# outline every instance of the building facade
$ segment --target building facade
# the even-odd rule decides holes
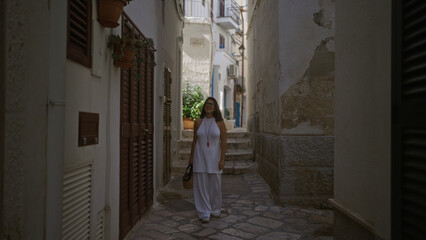
[[[2,121],[1,204],[2,239],[123,239],[139,221],[143,213],[154,204],[157,191],[170,180],[172,139],[178,133],[171,125],[171,120],[179,122],[180,117],[178,96],[180,88],[183,16],[183,1],[130,1],[125,7],[116,27],[106,27],[100,20],[99,9],[104,2],[94,1],[40,1],[36,2],[24,0],[10,1],[1,1],[2,31],[1,49],[10,49],[2,52]],[[108,46],[108,41],[113,33],[122,37],[129,36],[143,45],[135,51],[137,56],[127,68],[117,67],[112,50]]]
[[[334,131],[334,26],[334,0],[316,1],[257,1],[253,0],[248,2],[248,27],[247,34],[248,74],[251,78],[248,82],[248,129],[251,133],[253,145],[255,146],[255,157],[259,165],[259,172],[264,177],[279,200],[284,203],[311,204],[324,204],[333,194],[333,153]]]
[[[189,83],[193,86],[199,86],[203,89],[204,97],[211,96],[216,98],[223,116],[228,120],[227,123],[229,129],[235,126],[241,126],[238,122],[236,123],[237,113],[240,117],[240,112],[238,96],[235,92],[235,86],[241,79],[240,67],[241,65],[241,55],[238,50],[242,43],[241,23],[241,13],[240,9],[241,3],[234,0],[219,0],[215,1],[193,0],[185,0],[185,15],[184,39],[183,74],[183,84]]]

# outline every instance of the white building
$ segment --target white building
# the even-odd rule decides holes
[[[241,22],[241,13],[240,8],[241,4],[234,0],[204,1],[206,0],[185,0],[185,19],[183,52],[183,70],[182,74],[183,85],[189,83],[194,86],[201,86],[206,97],[211,96],[215,97],[218,101],[221,110],[224,117],[230,120],[227,123],[229,127],[233,127],[235,123],[236,115],[240,116],[240,108],[235,109],[235,102],[239,106],[240,96],[235,94],[234,88],[236,84],[241,82],[241,55],[238,49],[242,45]],[[241,0],[239,2],[246,2]]]
[[[104,27],[98,20],[99,1],[91,0],[47,1],[7,0],[1,2],[1,64],[1,138],[0,189],[1,238],[12,239],[122,239],[137,223],[144,212],[155,203],[156,192],[170,179],[170,149],[174,146],[170,138],[178,132],[170,126],[170,119],[177,117],[176,122],[180,121],[179,102],[171,99],[179,99],[183,13],[181,1],[131,1],[125,8],[117,28]],[[111,49],[107,48],[108,37],[112,34],[122,35],[131,31],[132,38],[143,40],[147,45],[139,50],[139,56],[128,70],[114,65]]]

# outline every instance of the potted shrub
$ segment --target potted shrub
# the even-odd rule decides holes
[[[106,27],[113,28],[117,27],[119,25],[118,21],[122,13],[123,7],[133,0],[99,0],[98,3],[98,20],[100,24]]]
[[[245,93],[246,90],[245,89],[242,85],[238,84],[235,86],[235,90],[237,94],[240,94]]]
[[[135,55],[137,49],[142,47],[143,45],[142,41],[135,39],[128,32],[122,36],[116,35],[113,34],[109,36],[108,43],[108,48],[114,49],[112,56],[114,60],[114,65],[123,68],[129,68],[132,66]]]
[[[193,129],[194,125],[194,121],[200,116],[204,102],[204,97],[200,86],[193,87],[189,84],[187,84],[183,90],[182,92],[183,108],[182,113],[183,115],[184,129]]]

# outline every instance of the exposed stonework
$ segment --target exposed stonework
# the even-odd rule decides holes
[[[304,205],[326,205],[327,199],[333,196],[333,181],[334,183],[333,171],[334,137],[324,136],[278,136],[266,134],[256,134],[256,160],[259,165],[259,172],[261,175],[270,186],[273,194],[282,203]]]
[[[313,14],[313,20],[318,26],[330,29],[332,28],[334,20],[334,0],[320,0],[319,2],[319,6],[321,9],[317,12]]]
[[[317,204],[324,204],[328,198],[333,197],[333,164],[334,166],[333,157],[334,152],[333,147],[334,138],[322,136],[291,136],[287,137],[281,137],[278,154],[280,161],[280,177],[281,181],[280,194],[280,201],[286,203],[295,203],[304,205]]]
[[[310,64],[303,77],[294,85],[285,92],[281,97],[281,128],[286,129],[296,128],[299,124],[308,122],[312,126],[317,126],[323,131],[322,135],[332,135],[334,126],[334,52],[329,50],[326,45],[335,43],[333,37],[323,40],[316,50]]]

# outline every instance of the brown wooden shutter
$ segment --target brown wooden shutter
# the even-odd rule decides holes
[[[154,132],[153,121],[154,120],[153,115],[153,95],[154,87],[153,89],[154,77],[154,52],[151,48],[147,48],[146,55],[147,59],[146,72],[147,70],[146,89],[145,93],[146,95],[146,108],[145,110],[147,118],[146,119],[147,132],[146,137],[147,147],[146,145],[147,150],[146,154],[147,158],[147,169],[146,167],[147,175],[147,185],[146,183],[147,189],[147,201],[150,206],[153,202],[153,160],[154,162],[153,155],[153,136]]]
[[[67,58],[68,58],[81,64],[88,67],[91,67],[91,21],[92,15],[91,0],[68,0],[68,6],[67,29]]]
[[[140,219],[142,215],[153,202],[153,96],[153,56],[154,48],[146,46],[139,50],[131,68],[127,69],[121,69],[120,123],[121,127],[120,156],[120,239],[123,239],[130,230]],[[134,38],[139,39],[147,43],[148,41],[129,18],[125,13],[123,13],[122,34],[126,33],[130,33]]]
[[[169,181],[171,177],[171,158],[170,154],[171,136],[171,101],[172,103],[171,96],[171,73],[168,69],[164,69],[164,97],[163,120],[163,185],[166,185]]]
[[[426,115],[426,2],[422,0],[395,0],[393,7],[393,61],[392,86],[393,90],[392,105],[392,240],[407,239],[426,239]]]

